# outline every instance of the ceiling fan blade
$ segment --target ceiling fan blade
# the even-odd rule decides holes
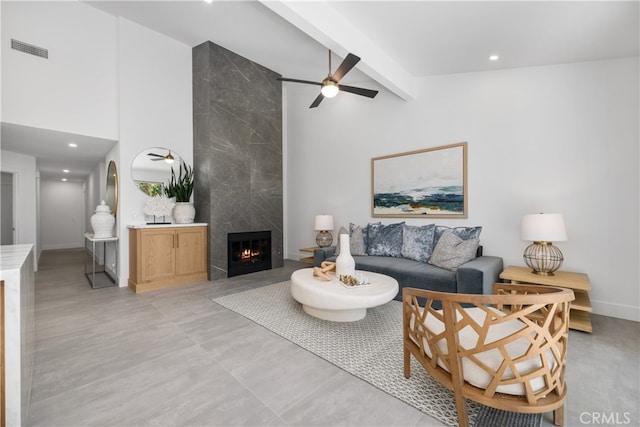
[[[300,83],[307,84],[317,85],[321,86],[323,84],[319,82],[309,81],[307,80],[293,79],[281,77],[279,78],[276,79],[276,80],[288,82]]]
[[[165,157],[165,156],[154,153],[147,153],[147,155],[152,156],[163,158]]]
[[[325,97],[324,96],[321,92],[316,99],[314,101],[309,108],[314,108],[318,106]]]
[[[361,58],[353,54],[349,53],[342,63],[340,65],[332,76],[335,81],[338,82],[344,77],[344,75],[348,72],[359,62]]]
[[[339,85],[340,92],[341,91],[347,92],[351,93],[371,98],[373,98],[378,94],[378,90],[373,90],[343,85]]]

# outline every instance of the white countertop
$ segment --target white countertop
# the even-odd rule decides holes
[[[24,263],[29,253],[33,246],[32,244],[21,244],[19,245],[8,245],[0,246],[0,271],[20,269]]]
[[[207,226],[207,223],[199,223],[179,224],[175,223],[167,224],[151,224],[142,223],[138,224],[130,224],[126,226],[130,229],[135,229],[158,228],[165,228],[186,227],[200,227]]]

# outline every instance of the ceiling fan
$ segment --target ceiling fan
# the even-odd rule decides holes
[[[170,164],[174,162],[175,160],[174,156],[172,155],[170,150],[169,150],[167,155],[162,156],[164,155],[153,153],[147,153],[148,156],[154,157],[156,157],[149,160],[153,161],[157,161],[164,160],[165,162]]]
[[[371,98],[373,98],[377,95],[378,91],[339,84],[339,81],[359,62],[361,58],[350,53],[346,57],[333,74],[331,72],[331,59],[332,57],[331,50],[329,50],[329,74],[322,82],[318,82],[280,77],[276,80],[290,82],[317,85],[321,86],[321,92],[313,102],[309,108],[315,108],[321,103],[324,98],[331,98],[335,96],[341,91],[347,92]]]

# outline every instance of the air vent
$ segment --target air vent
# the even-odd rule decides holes
[[[18,51],[40,57],[48,59],[48,50],[40,47],[23,42],[11,38],[11,48]]]

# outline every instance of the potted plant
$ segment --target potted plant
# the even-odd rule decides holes
[[[190,202],[191,197],[194,185],[194,177],[192,167],[180,162],[179,175],[177,177],[174,170],[171,166],[171,177],[164,190],[167,197],[171,198],[175,197],[176,203],[173,209],[172,215],[176,223],[193,223],[195,216],[195,208]]]

